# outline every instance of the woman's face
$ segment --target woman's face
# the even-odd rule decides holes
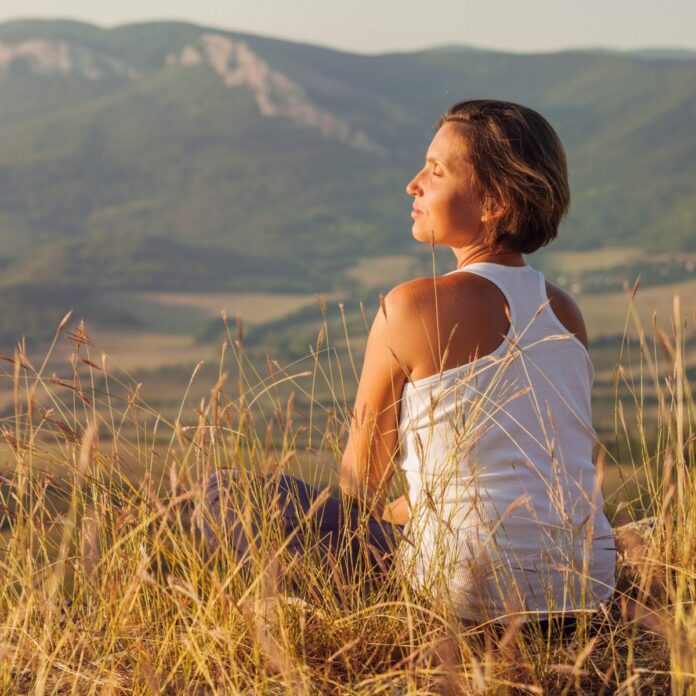
[[[416,240],[427,243],[443,244],[458,248],[471,244],[479,239],[483,233],[481,202],[474,188],[472,166],[469,161],[466,140],[457,124],[445,123],[436,133],[427,151],[425,165],[407,185],[406,193],[414,197],[412,216],[413,220],[412,233]]]

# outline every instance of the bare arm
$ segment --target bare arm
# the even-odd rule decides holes
[[[396,356],[404,344],[404,331],[408,328],[403,317],[403,303],[393,290],[385,299],[383,307],[378,311],[368,337],[363,366],[351,420],[348,442],[341,463],[340,482],[341,490],[346,494],[369,506],[378,519],[382,518],[388,482],[395,471],[394,462],[398,449],[398,429],[401,395],[406,378],[404,366]]]
[[[551,309],[560,321],[570,333],[574,334],[587,349],[588,345],[588,339],[587,332],[583,317],[580,309],[572,296],[548,282],[546,282],[546,289],[550,302]]]

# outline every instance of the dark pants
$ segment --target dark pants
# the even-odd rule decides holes
[[[337,584],[349,584],[362,590],[373,589],[380,583],[390,567],[404,527],[369,517],[342,495],[333,493],[329,495],[297,478],[286,475],[275,476],[226,470],[212,474],[207,483],[203,508],[200,512],[199,525],[208,546],[214,549],[225,543],[241,563],[251,557],[251,547],[258,543],[263,519],[279,514],[281,539],[286,541],[285,551],[292,557],[307,555],[311,543],[316,543],[321,559],[331,555],[340,571],[340,577],[333,576]],[[526,632],[566,636],[575,631],[575,619],[571,614],[547,619],[532,619],[524,626]],[[302,594],[309,588],[290,578],[289,589]],[[507,625],[492,623],[493,628],[502,636],[507,629]],[[334,595],[340,603],[345,596],[344,588],[336,588]],[[307,578],[306,572],[300,579]]]
[[[321,557],[331,556],[340,570],[341,583],[355,583],[364,587],[372,587],[390,568],[398,542],[398,533],[403,527],[369,517],[343,495],[334,493],[328,494],[297,478],[287,475],[274,476],[228,470],[211,475],[206,488],[204,509],[199,519],[203,536],[211,547],[215,548],[221,543],[227,543],[240,562],[250,557],[250,547],[257,543],[263,516],[278,514],[280,518],[281,537],[286,541],[285,551],[294,556],[308,554],[308,546],[315,541]]]

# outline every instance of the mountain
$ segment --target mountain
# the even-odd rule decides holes
[[[632,55],[649,60],[675,60],[696,61],[696,51],[691,49],[659,48],[653,48],[649,49],[643,49],[631,51]]]
[[[23,298],[41,298],[42,307],[105,287],[189,290],[231,289],[304,291],[351,286],[346,271],[363,257],[414,252],[405,184],[420,165],[438,115],[455,100],[488,97],[519,101],[541,111],[556,127],[568,150],[573,201],[556,247],[570,249],[628,246],[651,250],[696,250],[696,133],[696,64],[681,53],[566,51],[553,54],[514,54],[457,46],[414,52],[366,56],[184,23],[154,22],[106,29],[78,22],[31,20],[0,24],[0,301],[21,313]],[[17,328],[5,317],[6,334]]]

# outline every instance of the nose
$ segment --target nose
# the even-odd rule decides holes
[[[407,185],[405,190],[406,190],[407,195],[413,196],[417,196],[421,193],[421,189],[419,183],[419,177],[420,171]]]

